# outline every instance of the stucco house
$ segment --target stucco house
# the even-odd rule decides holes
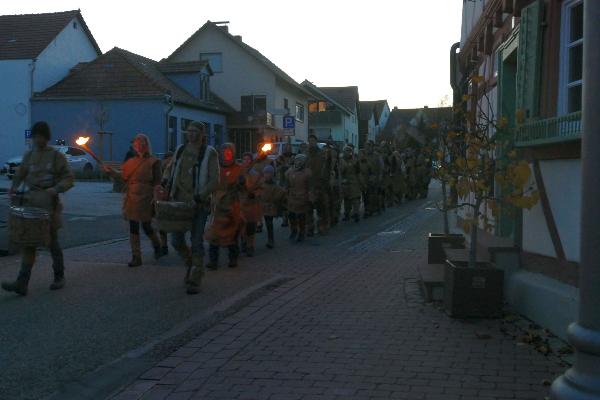
[[[436,130],[430,127],[434,125],[439,126],[451,122],[452,118],[452,107],[430,108],[426,106],[419,109],[400,109],[396,107],[391,111],[385,126],[379,133],[379,139],[391,142],[402,148],[409,147],[417,147],[430,144],[435,140]]]
[[[373,106],[371,102],[365,101],[359,101],[359,148],[364,148],[367,142],[371,141],[375,141],[375,136],[377,127],[377,123],[375,111]]]
[[[19,155],[24,151],[27,145],[26,133],[34,122],[31,113],[30,99],[33,93],[42,91],[65,77],[76,64],[93,60],[100,55],[101,51],[86,24],[79,10],[53,13],[0,16],[0,142],[0,162],[4,162],[8,158]]]
[[[505,299],[517,310],[560,336],[566,337],[568,323],[576,319],[578,310],[578,264],[580,260],[581,162],[582,48],[585,40],[583,26],[583,0],[536,0],[514,1],[487,0],[475,2],[463,2],[462,31],[461,40],[452,49],[451,78],[456,100],[466,95],[470,98],[469,110],[483,109],[505,120],[513,129],[511,137],[506,138],[518,148],[520,156],[529,163],[533,172],[530,184],[540,192],[540,202],[531,209],[511,215],[501,215],[489,241],[500,238],[522,250],[513,269],[506,271]]]
[[[237,153],[248,151],[255,152],[259,143],[263,141],[280,141],[291,135],[296,139],[306,141],[308,137],[308,100],[311,95],[306,89],[254,48],[243,41],[241,36],[235,36],[229,33],[228,25],[208,21],[174,51],[164,62],[168,63],[175,62],[208,61],[214,73],[211,82],[212,90],[235,109],[229,120],[229,139],[236,144]],[[294,116],[295,127],[286,129],[282,123],[286,115]]]
[[[210,144],[218,144],[224,141],[227,116],[233,109],[210,91],[210,79],[212,72],[210,65],[203,61],[164,64],[115,47],[92,62],[78,64],[67,77],[42,92],[35,94],[32,100],[32,113],[35,118],[46,120],[67,142],[72,143],[75,137],[84,134],[92,136],[91,147],[105,160],[122,160],[130,145],[130,141],[136,133],[146,133],[151,140],[154,153],[160,155],[185,142],[183,131],[192,120],[201,121],[207,124]]]
[[[321,141],[332,140],[337,144],[340,149],[347,144],[351,144],[358,149],[358,120],[356,112],[356,108],[350,109],[307,80],[301,84],[312,94],[308,108],[309,114],[309,124],[311,131],[315,133]]]

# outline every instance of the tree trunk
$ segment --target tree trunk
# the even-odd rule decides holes
[[[444,234],[447,235],[449,234],[448,208],[447,190],[446,186],[446,182],[443,180],[441,181],[442,189],[442,194],[443,198],[442,203],[443,210],[442,208],[443,216],[444,230]]]
[[[468,264],[469,268],[475,268],[477,261],[477,250],[478,228],[479,215],[481,204],[481,200],[476,200],[474,212],[474,220],[471,225],[470,239],[469,256],[469,262]]]

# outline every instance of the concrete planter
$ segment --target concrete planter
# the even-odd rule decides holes
[[[448,260],[445,265],[444,276],[444,308],[451,317],[458,318],[496,318],[502,316],[503,304],[504,272],[494,267],[492,263],[478,262],[476,268],[468,268],[467,261],[452,261]]]
[[[460,249],[465,248],[465,237],[461,234],[445,234],[429,233],[428,238],[428,264],[444,264],[446,260],[446,255],[444,247],[449,245],[452,248]]]

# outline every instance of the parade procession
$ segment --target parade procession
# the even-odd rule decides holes
[[[114,168],[99,161],[105,173],[123,190],[123,217],[128,224],[131,259],[126,265],[133,268],[143,266],[141,230],[146,236],[156,259],[166,256],[171,248],[180,256],[186,266],[185,285],[187,294],[199,294],[206,269],[215,270],[219,269],[219,251],[226,248],[229,268],[238,268],[240,255],[251,259],[255,254],[255,235],[267,234],[267,249],[274,249],[277,240],[289,240],[299,244],[326,235],[334,228],[343,229],[343,224],[381,215],[385,210],[411,200],[426,198],[431,177],[431,163],[425,151],[417,153],[413,148],[402,152],[384,141],[377,145],[370,140],[359,152],[350,144],[340,150],[334,142],[320,143],[316,135],[310,133],[308,144],[294,154],[290,143],[286,143],[277,159],[270,157],[271,143],[260,143],[255,154],[248,152],[238,156],[234,143],[224,143],[217,149],[207,144],[205,123],[192,121],[185,132],[186,141],[163,161],[153,155],[151,141],[147,135],[138,132],[132,139],[127,161]],[[13,179],[9,192],[13,206],[10,213],[11,240],[23,246],[21,266],[16,280],[2,283],[3,290],[26,296],[37,247],[48,246],[51,252],[54,277],[50,290],[59,290],[65,285],[64,261],[58,238],[62,209],[59,195],[74,186],[74,176],[64,156],[50,145],[51,129],[47,122],[39,121],[32,126],[33,147],[25,155]],[[279,220],[282,228],[289,227],[289,237],[275,239],[274,223]],[[98,158],[88,146],[89,137],[79,137],[75,143],[93,157]],[[257,257],[242,263],[261,263]]]

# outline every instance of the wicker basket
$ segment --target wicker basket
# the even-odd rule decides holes
[[[41,208],[29,207],[11,206],[9,214],[9,240],[13,243],[26,246],[48,246],[50,243],[50,230],[51,218],[48,211]]]
[[[193,203],[166,201],[156,201],[155,206],[156,211],[155,216],[156,224],[159,230],[167,233],[176,232],[182,232],[191,231],[192,227],[192,222],[195,215],[195,204]]]

